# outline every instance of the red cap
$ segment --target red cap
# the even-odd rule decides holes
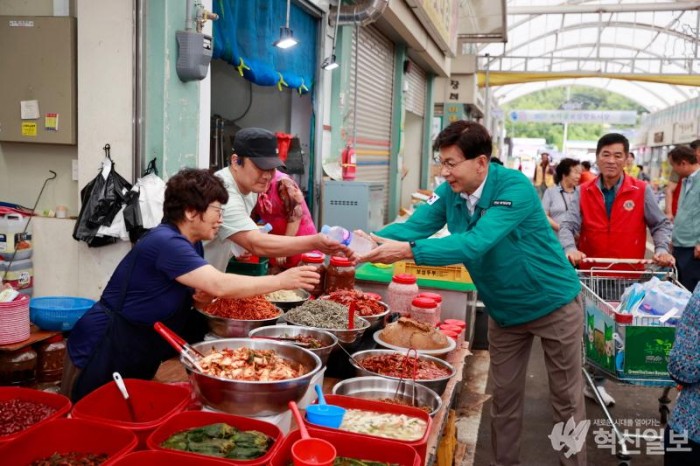
[[[411,304],[416,307],[425,309],[436,308],[437,304],[434,300],[428,298],[422,297],[417,297],[412,300]]]
[[[332,256],[330,260],[330,264],[335,266],[339,266],[343,267],[352,266],[353,264],[350,260],[344,257],[338,256]]]
[[[439,327],[441,331],[442,330],[453,331],[459,334],[462,330],[462,328],[457,326],[442,323]]]
[[[633,321],[633,315],[630,313],[617,313],[616,311],[615,316],[615,321],[618,323],[627,324],[631,324]]]
[[[380,294],[371,292],[364,292],[364,295],[369,298],[375,300],[380,301],[382,300],[382,296]]]
[[[453,339],[453,340],[457,340],[459,335],[459,334],[453,331],[440,329],[442,330],[439,330],[446,336]]]
[[[403,273],[405,274],[398,274],[393,276],[392,281],[402,284],[414,284],[418,281],[417,280],[415,276],[411,274]]]
[[[462,329],[466,328],[466,324],[465,321],[456,319],[445,319],[444,323],[447,324],[459,327]]]
[[[440,304],[443,300],[442,296],[441,295],[437,293],[427,292],[422,292],[418,294],[418,297],[423,297],[431,299],[437,303]]]
[[[318,253],[306,253],[308,254],[303,254],[301,257],[301,261],[309,263],[323,263],[325,258],[326,257],[322,254]]]

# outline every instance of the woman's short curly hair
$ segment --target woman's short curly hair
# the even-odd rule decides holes
[[[171,223],[178,223],[185,219],[185,211],[189,208],[202,214],[212,202],[217,201],[223,204],[227,203],[229,196],[222,180],[206,169],[184,168],[169,179],[166,186],[163,210],[164,215],[163,221]]]
[[[554,180],[556,183],[560,183],[563,178],[564,177],[570,174],[572,168],[579,166],[581,162],[578,160],[570,158],[562,158],[559,162],[555,169]]]

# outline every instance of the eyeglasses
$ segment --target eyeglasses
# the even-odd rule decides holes
[[[212,208],[217,210],[219,216],[222,217],[223,215],[224,208],[220,206],[216,206],[216,205],[211,204],[206,208]]]
[[[471,159],[465,159],[458,162],[455,162],[451,160],[444,161],[439,159],[437,156],[434,160],[436,164],[438,164],[449,172],[453,171],[455,167],[469,160]]]

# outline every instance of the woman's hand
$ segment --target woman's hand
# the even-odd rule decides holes
[[[211,303],[216,297],[205,292],[204,290],[196,289],[193,295],[193,299],[194,303],[200,307],[205,306]]]
[[[300,266],[291,268],[277,275],[280,282],[280,289],[289,290],[297,289],[301,288],[311,292],[320,280],[320,275],[315,271],[315,267],[311,266]]]

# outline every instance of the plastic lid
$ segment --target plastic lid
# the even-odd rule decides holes
[[[330,260],[330,264],[336,266],[352,266],[353,264],[350,260],[344,257],[337,256],[333,256]]]
[[[436,308],[437,304],[434,300],[428,298],[422,297],[417,297],[412,300],[411,304],[416,307],[425,309]]]
[[[629,313],[615,313],[615,321],[619,323],[626,324],[631,324],[633,321],[633,315]]]
[[[462,320],[456,319],[445,319],[444,323],[450,325],[457,326],[463,329],[466,328],[466,322]]]
[[[392,281],[402,284],[415,284],[417,281],[416,277],[412,274],[409,274],[406,273],[402,274],[398,274],[393,276]]]
[[[444,324],[440,324],[439,328],[442,330],[454,331],[458,333],[461,333],[462,329],[461,327],[453,325],[442,323]]]
[[[382,299],[382,297],[380,294],[371,292],[365,292],[364,295],[369,298],[372,299],[379,301],[383,300]]]
[[[460,335],[456,332],[448,330],[446,330],[440,329],[441,333],[446,336],[453,339],[453,340],[457,340],[459,336]]]
[[[427,292],[422,292],[418,294],[418,297],[423,297],[431,299],[437,303],[439,304],[442,303],[443,299],[441,295],[437,293]]]
[[[303,254],[301,257],[301,261],[309,263],[323,263],[325,258],[326,257],[322,254],[318,253],[306,253],[308,254]]]

